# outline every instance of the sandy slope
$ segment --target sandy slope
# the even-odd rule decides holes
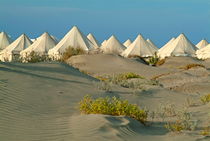
[[[109,74],[119,73],[128,72],[133,72],[137,73],[142,76],[147,78],[151,78],[160,74],[164,73],[173,72],[173,70],[171,69],[163,68],[165,69],[149,66],[145,64],[140,60],[131,59],[127,59],[116,55],[101,54],[97,54],[95,55],[80,55],[71,57],[67,62],[68,63],[73,66],[80,69],[81,70],[89,73],[96,76],[98,75]]]
[[[170,57],[166,58],[165,63],[159,67],[170,68],[177,69],[181,67],[185,66],[189,64],[202,64],[203,61],[197,59],[192,57],[183,57],[179,56],[181,57]]]
[[[5,141],[19,141],[42,140],[44,141],[49,140],[67,140],[71,139],[71,130],[69,130],[69,117],[75,113],[78,113],[77,107],[77,103],[85,94],[100,94],[92,85],[93,78],[89,77],[66,65],[54,63],[52,64],[41,63],[39,64],[0,64],[0,116],[0,140]]]
[[[97,89],[96,86],[99,82],[93,78],[80,72],[76,69],[64,64],[56,63],[39,63],[33,64],[1,63],[0,65],[0,141],[67,141],[71,140],[75,141],[80,140],[94,141],[111,140],[129,141],[146,140],[151,141],[155,140],[160,141],[178,141],[182,140],[191,141],[209,140],[210,138],[199,135],[199,131],[209,123],[209,104],[203,106],[199,101],[200,96],[206,94],[209,90],[209,70],[200,68],[187,71],[177,71],[177,69],[168,69],[163,66],[157,68],[148,66],[135,60],[125,59],[118,56],[108,55],[97,55],[93,56],[75,56],[72,62],[80,69],[96,74],[101,74],[106,73],[110,74],[114,72],[136,72],[149,78],[159,74],[171,72],[170,75],[162,76],[158,79],[164,86],[151,86],[144,90],[134,91],[134,90],[117,86],[112,86],[112,92],[108,93],[104,91]],[[80,115],[78,108],[78,103],[86,93],[95,97],[104,96],[115,96],[129,100],[129,102],[137,104],[142,107],[146,107],[150,111],[156,111],[162,105],[174,104],[176,110],[182,110],[186,103],[186,99],[191,96],[198,106],[190,107],[187,111],[191,111],[195,120],[199,120],[198,125],[199,128],[195,131],[178,134],[174,134],[167,131],[163,126],[166,122],[160,122],[160,118],[154,119],[154,123],[150,126],[144,126],[138,122],[127,117],[116,117],[104,115]]]

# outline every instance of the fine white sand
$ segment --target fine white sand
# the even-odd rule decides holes
[[[200,101],[200,96],[210,93],[210,70],[207,68],[195,68],[188,70],[179,69],[179,67],[192,63],[200,63],[210,66],[210,62],[206,61],[201,61],[186,57],[175,57],[166,59],[166,63],[159,67],[148,66],[136,59],[127,59],[114,55],[84,55],[72,57],[68,63],[79,69],[76,69],[68,65],[60,63],[38,63],[32,64],[10,63],[0,63],[0,141],[67,141],[71,140],[76,141],[99,141],[111,140],[128,141],[147,141],[206,141],[210,140],[210,138],[200,135],[200,132],[204,127],[209,126],[209,112],[210,104],[203,105]],[[186,108],[192,115],[192,119],[197,121],[197,128],[193,131],[185,131],[181,133],[172,133],[164,128],[164,124],[168,121],[174,121],[175,117],[166,118],[164,122],[158,117],[148,119],[150,125],[144,126],[139,122],[133,119],[122,116],[118,117],[106,115],[81,115],[78,109],[78,102],[87,94],[91,95],[94,97],[114,96],[126,99],[131,103],[136,104],[142,107],[146,107],[150,111],[158,111],[160,105],[174,104],[177,111],[182,110],[186,107],[186,101],[189,97],[195,104]],[[135,91],[131,89],[113,85],[111,92],[100,90],[95,86],[101,82],[92,77],[80,72],[79,70],[86,72],[93,76],[126,72],[134,72],[139,74],[149,81],[150,78],[160,75],[157,79],[162,86],[149,86],[144,90]]]

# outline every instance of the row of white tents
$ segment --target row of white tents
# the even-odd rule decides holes
[[[32,51],[40,55],[48,55],[51,59],[55,60],[59,60],[64,52],[65,52],[67,48],[71,47],[76,48],[80,48],[86,51],[100,50],[104,53],[113,54],[117,54],[121,55],[125,57],[139,56],[144,57],[154,56],[155,52],[159,57],[163,58],[171,56],[191,56],[196,57],[196,56],[200,59],[205,59],[210,58],[210,44],[206,40],[202,40],[195,46],[184,34],[180,34],[177,38],[173,38],[161,48],[159,50],[157,47],[150,39],[145,40],[145,39],[142,35],[138,35],[136,39],[133,42],[129,39],[122,44],[115,36],[111,36],[108,40],[105,40],[100,44],[92,34],[88,34],[86,37],[75,25],[59,42],[52,36],[46,32],[32,42],[25,34],[22,35],[13,42],[11,40],[9,36],[4,32],[0,32],[0,61],[11,61],[19,57],[26,58]]]

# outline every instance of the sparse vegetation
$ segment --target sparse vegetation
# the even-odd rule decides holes
[[[191,114],[187,112],[181,112],[177,117],[179,118],[174,122],[168,122],[164,127],[170,131],[175,132],[180,132],[184,130],[188,130],[190,131],[195,130],[195,129],[197,125],[197,121],[195,121],[191,120]]]
[[[159,60],[159,56],[158,58],[157,53],[155,53],[154,56],[150,57],[149,58],[147,62],[149,65],[156,66],[156,64]]]
[[[100,90],[102,90],[106,92],[111,92],[112,88],[111,83],[109,83],[106,81],[99,81],[101,82],[97,83],[97,88]]]
[[[139,87],[140,89],[140,83],[138,81],[132,82],[134,81],[130,81],[128,80],[135,79],[142,79],[144,78],[139,75],[131,72],[128,73],[123,73],[115,75],[99,76],[95,77],[98,79],[102,81],[108,82],[114,84],[127,88],[135,88]]]
[[[33,51],[28,54],[25,55],[27,56],[21,57],[20,58],[20,62],[29,63],[33,63],[42,62],[49,61],[50,60],[48,56],[46,55],[42,55]]]
[[[139,78],[143,79],[143,77],[137,74],[130,72],[126,73],[123,73],[115,76],[117,80],[118,78],[119,82],[121,80],[126,80],[134,78]]]
[[[195,100],[191,97],[190,96],[186,98],[185,106],[188,107],[196,106],[196,104]]]
[[[125,73],[113,75],[96,76],[95,78],[99,79],[99,80],[113,84],[115,84],[122,87],[126,88],[130,88],[136,90],[145,90],[145,86],[148,85],[154,85],[152,86],[156,85],[160,85],[158,81],[154,80],[149,80],[145,79],[141,76],[137,74],[129,72],[130,73]]]
[[[117,116],[127,116],[135,119],[139,121],[143,124],[145,125],[147,120],[148,113],[149,112],[145,110],[140,108],[136,105],[132,104],[129,104],[127,100],[122,100],[115,97],[109,98],[111,97],[93,99],[89,96],[85,96],[83,100],[81,100],[79,104],[80,108],[80,111],[85,114],[101,114]]]
[[[64,53],[63,53],[61,57],[61,61],[65,61],[71,57],[77,55],[81,55],[86,53],[87,52],[79,47],[75,48],[71,47],[68,47]]]
[[[200,100],[203,101],[201,102],[205,104],[210,102],[210,94],[206,95],[205,95],[200,98]]]
[[[165,118],[170,117],[175,117],[177,114],[175,110],[175,105],[173,104],[163,103],[165,104],[160,104],[160,105],[156,113],[156,115],[162,119],[163,122],[165,119]]]
[[[189,64],[183,67],[180,67],[180,69],[188,70],[194,68],[200,67],[205,68],[205,66],[201,64]]]
[[[203,128],[205,129],[201,131],[200,134],[201,135],[206,136],[210,136],[210,128],[209,127],[205,127],[207,128]]]
[[[147,63],[152,66],[160,66],[164,64],[165,63],[165,59],[160,59],[157,54],[156,52],[155,55],[151,57],[150,57],[147,59],[146,60]]]
[[[184,126],[181,121],[175,121],[177,122],[173,123],[168,122],[164,127],[170,131],[173,132],[182,132],[180,131],[184,130],[185,127]]]

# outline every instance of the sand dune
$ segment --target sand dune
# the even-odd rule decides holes
[[[165,59],[165,63],[159,67],[170,68],[177,69],[181,67],[185,66],[189,64],[202,64],[203,61],[196,59],[198,58],[189,57],[185,57],[179,56],[181,57],[169,57]]]
[[[143,62],[133,59],[127,59],[113,55],[84,55],[72,57],[68,62],[83,71],[87,71],[93,75],[107,74],[127,72],[135,72],[149,79],[156,75],[165,74],[158,78],[162,86],[151,86],[144,90],[140,90],[136,91],[131,89],[113,85],[110,93],[99,89],[94,85],[100,83],[96,79],[81,72],[77,69],[65,64],[53,62],[29,64],[13,63],[0,63],[0,140],[5,141],[67,141],[72,140],[76,141],[81,140],[94,141],[112,140],[127,141],[146,140],[151,141],[155,140],[160,141],[174,141],[185,140],[190,141],[209,140],[209,137],[204,137],[199,134],[200,130],[208,124],[209,120],[209,104],[203,105],[199,101],[201,96],[209,93],[210,78],[210,69],[198,68],[186,70],[166,68],[170,61],[176,65],[173,59],[166,60],[166,64],[159,67],[146,66]],[[122,116],[118,117],[106,115],[81,115],[78,109],[78,103],[87,93],[95,97],[114,96],[126,99],[131,103],[136,104],[142,107],[146,107],[150,111],[156,111],[162,103],[162,105],[174,104],[176,110],[182,110],[186,103],[187,98],[192,98],[196,101],[197,105],[187,109],[193,114],[193,120],[198,120],[198,127],[195,131],[178,134],[172,133],[165,129],[164,125],[170,118],[163,122],[159,118],[155,118],[152,125],[148,126],[144,126],[136,120]],[[176,66],[185,65],[181,61]],[[181,58],[173,58],[178,61]],[[152,121],[149,118],[149,123]]]
[[[165,69],[150,66],[146,65],[142,60],[138,59],[128,59],[121,57],[117,55],[97,54],[95,55],[80,55],[71,57],[67,62],[68,63],[73,66],[80,69],[81,70],[89,73],[94,76],[106,74],[112,74],[128,72],[132,72],[137,73],[142,76],[148,78],[153,78],[153,77],[163,73],[173,72],[173,70],[171,69],[163,68]]]
[[[78,101],[86,94],[98,94],[102,93],[94,89],[92,82],[94,79],[83,74],[73,68],[63,64],[54,63],[52,64],[41,63],[39,64],[0,64],[0,103],[0,140],[5,141],[19,141],[42,140],[67,140],[71,139],[71,132],[68,124],[70,116],[74,114],[75,112],[78,113],[77,106]]]

